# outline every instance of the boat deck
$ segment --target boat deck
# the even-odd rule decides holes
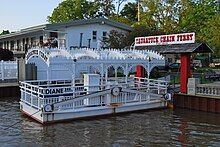
[[[65,80],[49,81],[45,82],[41,81],[21,82],[21,110],[31,115],[37,111],[39,111],[39,115],[37,112],[33,117],[42,123],[58,121],[69,119],[86,117],[116,113],[130,112],[140,110],[148,109],[165,107],[166,103],[164,99],[162,99],[163,95],[167,90],[167,82],[142,78],[134,78],[134,79],[124,83],[106,82],[103,84],[98,85],[86,86],[81,83],[77,83],[78,86],[72,86],[72,82]]]

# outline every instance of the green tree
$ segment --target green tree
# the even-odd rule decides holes
[[[142,12],[141,10],[140,23],[140,24],[144,24],[147,25],[155,30],[159,29],[164,31],[166,33],[172,33],[177,31],[178,17],[178,9],[179,9],[178,5],[179,1],[171,0],[149,0],[145,1],[142,1],[141,3],[143,10]]]
[[[99,17],[105,17],[109,18],[110,16],[114,15],[115,7],[114,3],[113,5],[113,0],[94,0],[94,5],[96,9],[97,7],[97,12],[96,16]]]
[[[119,15],[121,5],[128,0],[116,0],[117,6],[117,13],[115,14]]]
[[[127,46],[126,41],[126,34],[125,34],[121,32],[115,31],[117,30],[112,30],[108,35],[108,37],[106,41],[106,42],[110,48],[125,48],[123,47]]]
[[[135,37],[148,36],[161,34],[163,32],[157,31],[151,30],[151,29],[146,27],[145,25],[143,26],[139,25],[135,25],[133,30],[130,32],[126,34],[119,32],[115,30],[111,31],[110,32],[108,35],[107,44],[112,48],[120,48],[129,47],[134,43]]]
[[[121,15],[122,16],[134,22],[138,21],[137,20],[137,14],[138,10],[137,7],[137,3],[132,3],[130,2],[126,4],[125,5],[121,11],[120,13]]]
[[[215,14],[216,16],[216,7],[212,4],[213,0],[199,0],[197,1],[191,1],[188,6],[186,10],[182,10],[182,12],[180,12],[179,21],[179,25],[180,29],[178,30],[189,31],[195,31],[196,33],[200,33],[201,29],[205,27],[206,27],[205,24],[209,19],[209,18],[214,16]]]
[[[98,9],[94,8],[93,2],[92,2],[85,0],[66,0],[62,2],[53,10],[53,11],[51,16],[48,16],[48,21],[52,23],[66,22],[72,20],[72,19],[76,20],[79,19],[92,18],[96,16],[97,10]]]
[[[212,49],[213,47],[216,56],[220,56],[220,29],[219,31],[220,25],[220,17],[218,11],[218,4],[213,0],[200,0],[196,1],[189,1],[188,4],[187,9],[186,9],[180,13],[179,20],[179,31],[182,32],[195,32],[196,34],[196,41],[199,42],[205,42],[209,44]]]
[[[132,26],[134,22],[127,18],[127,17],[119,15],[116,14],[116,15],[111,16],[110,19],[115,21],[123,23],[131,26],[131,24]]]
[[[220,28],[219,30],[220,26],[220,15],[214,15],[214,16],[207,20],[204,25],[207,26],[201,29],[201,34],[197,34],[203,36],[203,42],[205,42],[209,44],[210,46],[214,51],[214,52],[213,56],[218,57],[216,56],[220,57]]]
[[[3,30],[1,34],[0,35],[10,34],[9,30]]]

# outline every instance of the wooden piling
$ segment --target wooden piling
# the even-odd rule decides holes
[[[15,97],[20,97],[20,89],[18,83],[1,83],[0,86],[0,98]]]
[[[196,110],[209,112],[216,113],[220,113],[220,97],[208,96],[197,95],[179,94],[174,94],[173,102],[174,108],[183,108]]]

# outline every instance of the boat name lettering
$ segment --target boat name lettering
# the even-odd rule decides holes
[[[64,92],[63,89],[64,88],[60,88],[58,89],[46,89],[46,94],[60,94]]]

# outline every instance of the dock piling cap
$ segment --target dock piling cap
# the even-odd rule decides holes
[[[118,96],[121,91],[121,87],[113,87],[111,91],[111,94],[114,96]]]
[[[53,110],[53,105],[49,104],[48,104],[44,106],[44,112],[52,112]]]

